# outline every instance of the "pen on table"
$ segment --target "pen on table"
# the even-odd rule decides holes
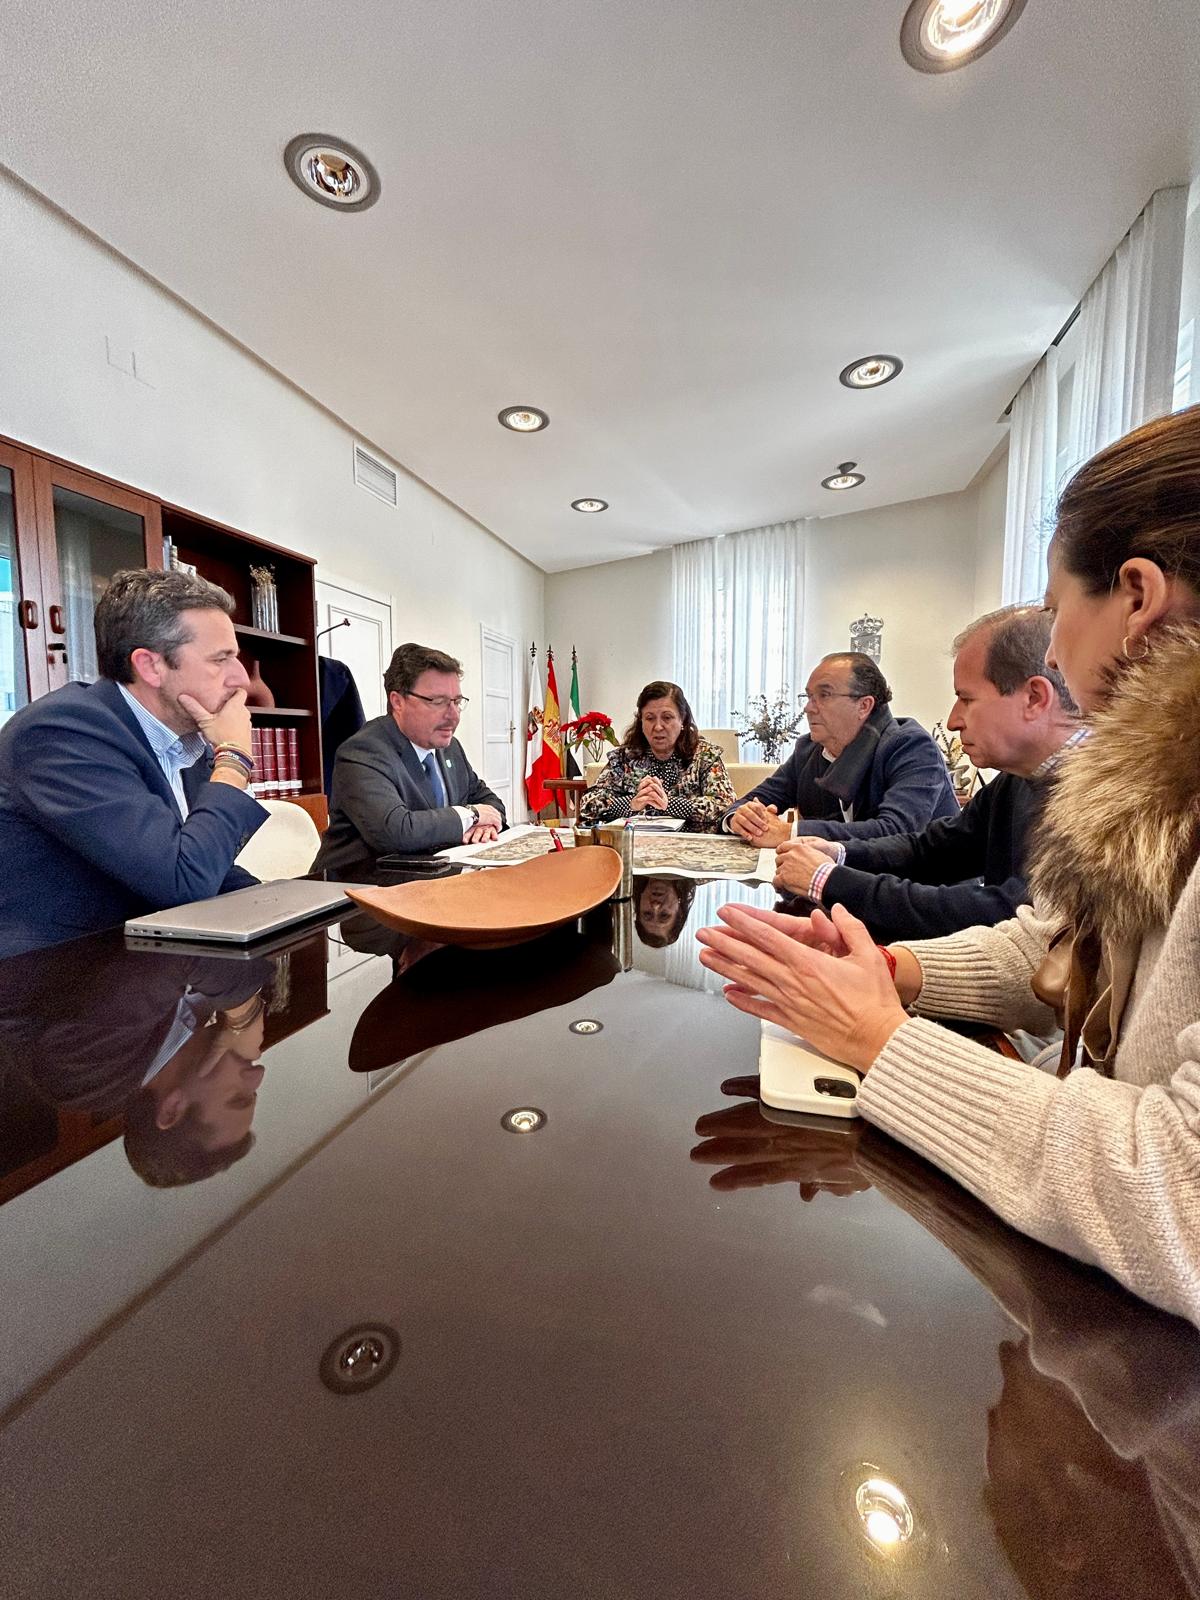
[[[555,828],[551,826],[549,829],[553,842],[555,850],[562,851],[564,847]]]

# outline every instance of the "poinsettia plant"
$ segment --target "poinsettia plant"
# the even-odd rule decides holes
[[[562,724],[560,731],[569,749],[576,751],[582,749],[590,762],[598,762],[606,745],[616,746],[619,742],[610,717],[598,711],[591,711],[574,720]]]

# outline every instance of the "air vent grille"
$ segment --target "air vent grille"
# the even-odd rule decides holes
[[[392,506],[397,505],[397,473],[356,443],[354,451],[354,477],[357,484]]]

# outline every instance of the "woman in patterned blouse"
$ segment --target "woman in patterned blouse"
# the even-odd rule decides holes
[[[682,819],[686,828],[696,831],[715,831],[722,815],[736,799],[719,750],[701,737],[689,705],[679,685],[657,680],[647,685],[638,697],[636,717],[626,732],[623,743],[611,754],[596,783],[580,800],[579,822],[588,825],[633,815],[668,815]]]

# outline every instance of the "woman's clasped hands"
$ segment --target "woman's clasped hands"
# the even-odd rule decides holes
[[[669,798],[660,780],[652,776],[646,776],[641,779],[631,802],[631,811],[635,813],[648,809],[667,811],[670,803]]]
[[[862,922],[838,905],[829,916],[818,910],[810,917],[794,917],[752,906],[730,904],[719,908],[720,925],[698,931],[702,964],[727,980],[725,996],[736,1008],[776,1024],[800,1036],[826,1055],[865,1072],[907,1017],[884,958]]]

